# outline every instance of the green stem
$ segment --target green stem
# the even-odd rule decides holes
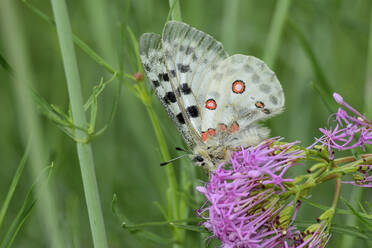
[[[171,14],[172,20],[178,21],[182,21],[181,11],[180,4],[179,0],[169,0],[169,5],[172,12]]]
[[[275,10],[274,15],[271,22],[270,29],[265,47],[263,59],[270,67],[274,67],[277,56],[280,40],[284,24],[286,20],[291,3],[291,0],[281,0],[277,2]]]
[[[177,182],[173,166],[173,164],[166,164],[166,171],[168,180],[169,188],[169,198],[170,206],[172,210],[172,215],[170,219],[180,219],[179,213],[178,188]],[[158,118],[150,102],[149,104],[145,104],[148,113],[151,120],[160,149],[161,154],[164,160],[166,161],[170,160],[170,156],[166,142],[162,131],[160,125]],[[175,230],[175,240],[179,240],[180,236],[182,230]]]
[[[331,207],[334,211],[336,210],[339,198],[341,189],[341,178],[338,178],[336,181],[336,183],[334,197],[332,204],[332,207]]]
[[[239,15],[238,16],[239,8],[239,0],[231,0],[227,1],[224,1],[223,15],[222,20],[222,31],[221,29],[222,38],[221,42],[222,42],[227,51],[233,51],[236,49],[236,45],[238,38],[237,29],[238,31]]]
[[[24,28],[21,23],[23,23],[16,7],[16,2],[11,0],[0,1],[0,24],[2,28],[2,38],[4,42],[4,51],[8,52],[7,56],[11,65],[15,70],[12,86],[16,100],[16,104],[20,134],[25,145],[31,136],[30,145],[30,171],[33,178],[37,178],[40,173],[48,163],[48,147],[44,143],[42,127],[37,113],[35,104],[33,102],[30,89],[34,83],[33,76],[30,64],[30,57],[25,43],[26,40]],[[36,188],[37,193],[40,197],[40,203],[37,208],[43,231],[42,236],[47,238],[46,246],[59,248],[64,247],[64,239],[60,227],[59,213],[55,198],[52,185],[46,186],[37,185]]]
[[[372,119],[372,98],[370,94],[371,94],[372,90],[372,9],[371,7],[370,16],[369,37],[368,44],[367,59],[366,66],[366,70],[365,91],[365,96],[364,111],[367,117],[371,117]]]
[[[51,0],[56,23],[57,30],[64,66],[71,106],[74,123],[78,126],[87,126],[86,118],[83,106],[83,102],[80,81],[75,52],[73,44],[73,36],[71,30],[66,4],[64,0]],[[88,212],[93,239],[94,247],[99,248],[103,247],[104,248],[108,247],[102,212],[100,202],[99,195],[94,166],[93,156],[91,146],[89,143],[77,143],[77,148],[81,171]],[[77,140],[84,140],[87,138],[87,134],[80,130],[76,129],[75,133]]]

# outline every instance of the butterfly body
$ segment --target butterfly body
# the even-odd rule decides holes
[[[220,163],[228,160],[234,150],[257,144],[268,136],[269,130],[257,123],[281,112],[284,105],[284,96],[281,86],[274,73],[260,60],[254,57],[239,54],[228,56],[221,43],[217,42],[213,37],[184,23],[172,21],[165,25],[162,36],[155,34],[145,34],[141,36],[139,47],[142,64],[155,93],[176,125],[186,142],[193,152],[191,159],[197,165],[204,166],[211,170],[215,170]]]

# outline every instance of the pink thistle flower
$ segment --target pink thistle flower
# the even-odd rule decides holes
[[[350,115],[343,109],[339,107],[338,112],[330,116],[335,116],[336,125],[334,128],[330,127],[329,129],[320,128],[319,130],[324,134],[320,139],[316,138],[316,141],[310,148],[319,143],[327,147],[330,155],[330,159],[333,159],[333,154],[332,149],[343,150],[348,150],[360,147],[363,149],[365,145],[372,145],[372,122],[344,101],[342,97],[338,94],[334,93],[334,98],[337,102],[355,115],[355,116]]]
[[[275,248],[284,247],[284,241],[289,239],[300,233],[292,226],[280,227],[279,217],[286,204],[286,200],[282,200],[278,195],[286,191],[285,183],[293,181],[283,177],[290,167],[294,166],[297,160],[306,157],[301,150],[294,149],[296,142],[285,144],[276,144],[279,138],[273,138],[265,141],[256,147],[251,147],[234,153],[231,160],[231,166],[220,165],[216,171],[212,173],[209,181],[205,187],[197,187],[198,191],[206,196],[207,201],[196,213],[205,220],[202,225],[212,232],[214,236],[221,240],[223,248],[233,247],[250,248],[260,247]],[[296,202],[294,214],[299,206]]]

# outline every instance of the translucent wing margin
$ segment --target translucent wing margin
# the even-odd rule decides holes
[[[220,42],[217,42],[213,37],[186,24],[181,22],[171,21],[166,24],[163,31],[162,42],[166,68],[170,77],[171,84],[173,85],[180,108],[186,121],[190,123],[196,133],[195,135],[201,140],[201,128],[202,122],[201,111],[202,107],[199,99],[203,99],[205,95],[204,87],[212,83],[209,81],[204,81],[205,74],[216,69],[218,64],[228,56]]]
[[[151,33],[145,33],[140,37],[139,44],[139,48],[140,58],[144,69],[154,91],[169,115],[176,125],[179,131],[188,145],[193,147],[194,143],[190,131],[187,127],[185,120],[177,102],[177,99],[170,83],[169,76],[164,63],[162,48],[161,38],[159,34]]]

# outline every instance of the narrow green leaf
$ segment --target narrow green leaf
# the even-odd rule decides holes
[[[118,201],[117,196],[115,193],[113,196],[112,204],[112,208],[111,208],[113,213],[118,219],[122,225],[122,227],[138,237],[140,239],[145,239],[164,245],[172,244],[173,240],[168,238],[164,238],[154,233],[138,228],[126,228],[129,224],[129,226],[133,226],[129,220],[122,212],[118,207]]]
[[[223,12],[221,18],[222,19],[221,24],[221,36],[222,40],[221,41],[227,51],[232,52],[236,50],[237,38],[240,32],[238,31],[239,17],[239,13],[240,0],[230,0],[228,1],[224,1],[223,10]]]
[[[332,113],[336,112],[337,108],[337,104],[335,102],[332,97],[333,91],[331,86],[316,57],[315,53],[312,48],[309,41],[307,39],[304,34],[294,21],[290,18],[287,19],[288,23],[292,30],[299,40],[301,45],[309,60],[312,66],[314,72],[318,80],[313,84],[313,85],[325,103],[327,107],[330,111]]]
[[[5,248],[7,244],[12,243],[27,217],[29,216],[37,201],[37,199],[31,200],[33,199],[34,191],[38,184],[42,184],[38,188],[44,186],[48,180],[52,172],[53,164],[43,169],[38,177],[31,187],[27,194],[22,206],[18,212],[7,231],[0,243],[0,248]],[[45,177],[44,174],[48,171],[48,176]]]
[[[365,240],[369,242],[372,242],[372,236],[367,234],[362,233],[360,229],[352,226],[348,226],[332,224],[331,228],[331,232],[337,233],[344,234],[356,237],[357,238]]]
[[[302,201],[306,202],[307,203],[312,206],[322,210],[327,210],[331,208],[330,206],[320,205],[322,204],[315,203],[307,199],[303,198],[302,197]],[[347,215],[353,215],[353,212],[349,210],[340,209],[336,209],[336,214]],[[366,214],[358,212],[359,214],[365,218],[370,219],[372,220],[372,216],[370,216]]]
[[[103,67],[108,71],[113,74],[117,71],[108,63],[92,49],[83,41],[80,38],[73,34],[73,39],[74,43],[96,62]],[[26,0],[23,0],[23,3],[33,12],[40,17],[45,21],[50,24],[55,28],[55,23],[54,19],[50,17],[39,9],[30,3]]]
[[[197,232],[202,233],[209,233],[209,232],[206,228],[194,225],[184,225],[182,224],[170,223],[174,226],[181,229]]]
[[[0,227],[1,227],[5,216],[9,206],[11,200],[14,194],[14,192],[18,184],[19,180],[21,176],[27,160],[29,154],[31,142],[28,142],[28,144],[24,153],[18,166],[15,174],[13,178],[9,189],[1,208],[0,213]]]
[[[360,228],[352,226],[348,226],[342,225],[332,224],[331,229],[330,227],[331,232],[335,232],[352,236],[371,242],[370,237],[371,236],[367,234],[362,232],[362,230],[360,230]],[[303,228],[306,228],[312,224],[314,224],[312,222],[304,221],[297,221],[295,222],[296,226]]]
[[[127,26],[127,30],[129,34],[132,44],[133,47],[135,52],[137,64],[137,71],[142,73],[143,75],[143,70],[142,65],[139,54],[139,49],[137,40],[130,26]]]
[[[24,223],[30,215],[35,206],[37,201],[35,199],[31,204],[29,208],[25,211],[24,210],[23,216],[20,220],[18,224],[15,228],[15,230],[12,235],[8,244],[7,247],[8,248],[12,247],[12,245],[17,235],[21,229]]]
[[[167,219],[168,218],[167,213],[164,207],[157,201],[154,202],[154,203],[158,208],[162,214],[164,218],[165,219]]]
[[[270,67],[273,67],[275,63],[279,47],[280,40],[285,21],[287,20],[288,13],[291,4],[291,0],[283,0],[278,2],[277,0],[274,14],[271,23],[270,28],[266,42],[263,59]]]
[[[181,10],[180,5],[180,1],[178,0],[169,0],[169,5],[171,8],[171,16],[172,20],[178,21],[182,21]]]
[[[371,217],[372,215],[372,204],[370,204],[370,203],[366,201],[365,203],[368,207],[370,212]],[[372,220],[372,217],[371,218]]]
[[[342,196],[341,198],[342,202],[348,207],[359,220],[361,223],[365,225],[368,229],[372,230],[372,222],[369,222],[366,217],[354,209],[351,204],[349,204]]]

